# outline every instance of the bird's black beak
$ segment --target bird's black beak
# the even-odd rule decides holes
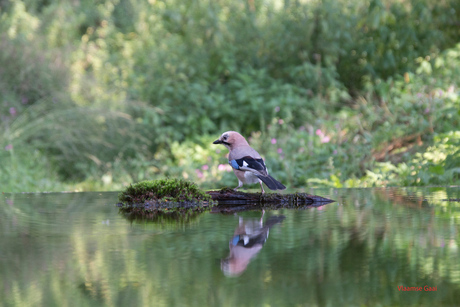
[[[212,143],[215,144],[219,144],[224,143],[222,141],[218,139],[219,140],[216,140]]]

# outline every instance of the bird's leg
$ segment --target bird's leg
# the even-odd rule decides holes
[[[264,214],[265,212],[263,208],[262,211],[262,215],[260,219],[260,223],[259,221],[260,225],[261,228],[263,225],[263,220]]]
[[[265,193],[262,182],[259,178],[259,183],[261,187],[262,191],[261,194],[264,194]]]
[[[234,191],[235,191],[239,190],[237,189],[243,186],[243,182],[240,180],[238,180],[239,184],[235,189],[234,187]]]

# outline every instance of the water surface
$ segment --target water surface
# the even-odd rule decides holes
[[[460,306],[460,202],[446,200],[460,198],[460,188],[389,188],[385,189],[318,189],[304,191],[337,200],[326,206],[304,210],[252,211],[229,215],[206,213],[179,221],[162,220],[154,222],[146,220],[133,220],[119,214],[116,205],[117,193],[2,194],[0,200],[0,306],[412,306]],[[399,287],[421,287],[423,291],[402,291]],[[424,291],[425,285],[436,291]]]

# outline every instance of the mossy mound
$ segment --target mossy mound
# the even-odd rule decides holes
[[[145,181],[131,185],[119,194],[120,207],[120,211],[125,212],[136,212],[140,214],[144,212],[161,212],[165,213],[190,212],[199,212],[204,211],[214,204],[211,197],[203,191],[194,183],[181,179],[161,179],[157,180]]]
[[[166,201],[181,202],[197,200],[206,201],[211,200],[211,197],[199,188],[194,183],[181,179],[161,179],[157,180],[144,181],[131,185],[124,191],[119,194],[119,199],[122,204],[139,203],[147,201]]]
[[[212,207],[218,204],[221,206],[243,206],[238,209],[232,209],[230,210],[243,210],[247,204],[252,204],[246,210],[254,208],[265,209],[295,208],[297,209],[308,208],[312,206],[320,206],[334,201],[319,196],[302,193],[287,194],[271,193],[262,194],[260,193],[246,193],[227,188],[215,191],[204,192],[194,183],[181,179],[159,179],[161,180],[145,181],[131,185],[119,194],[119,211],[128,216],[150,219],[157,215],[164,214],[171,216],[176,214],[176,218],[183,218],[187,215],[208,211]],[[224,211],[230,209],[221,207]]]

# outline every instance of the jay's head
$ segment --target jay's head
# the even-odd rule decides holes
[[[227,131],[222,134],[217,140],[212,143],[215,144],[222,144],[228,148],[229,150],[239,146],[249,145],[245,138],[240,134],[238,132],[232,131]]]

